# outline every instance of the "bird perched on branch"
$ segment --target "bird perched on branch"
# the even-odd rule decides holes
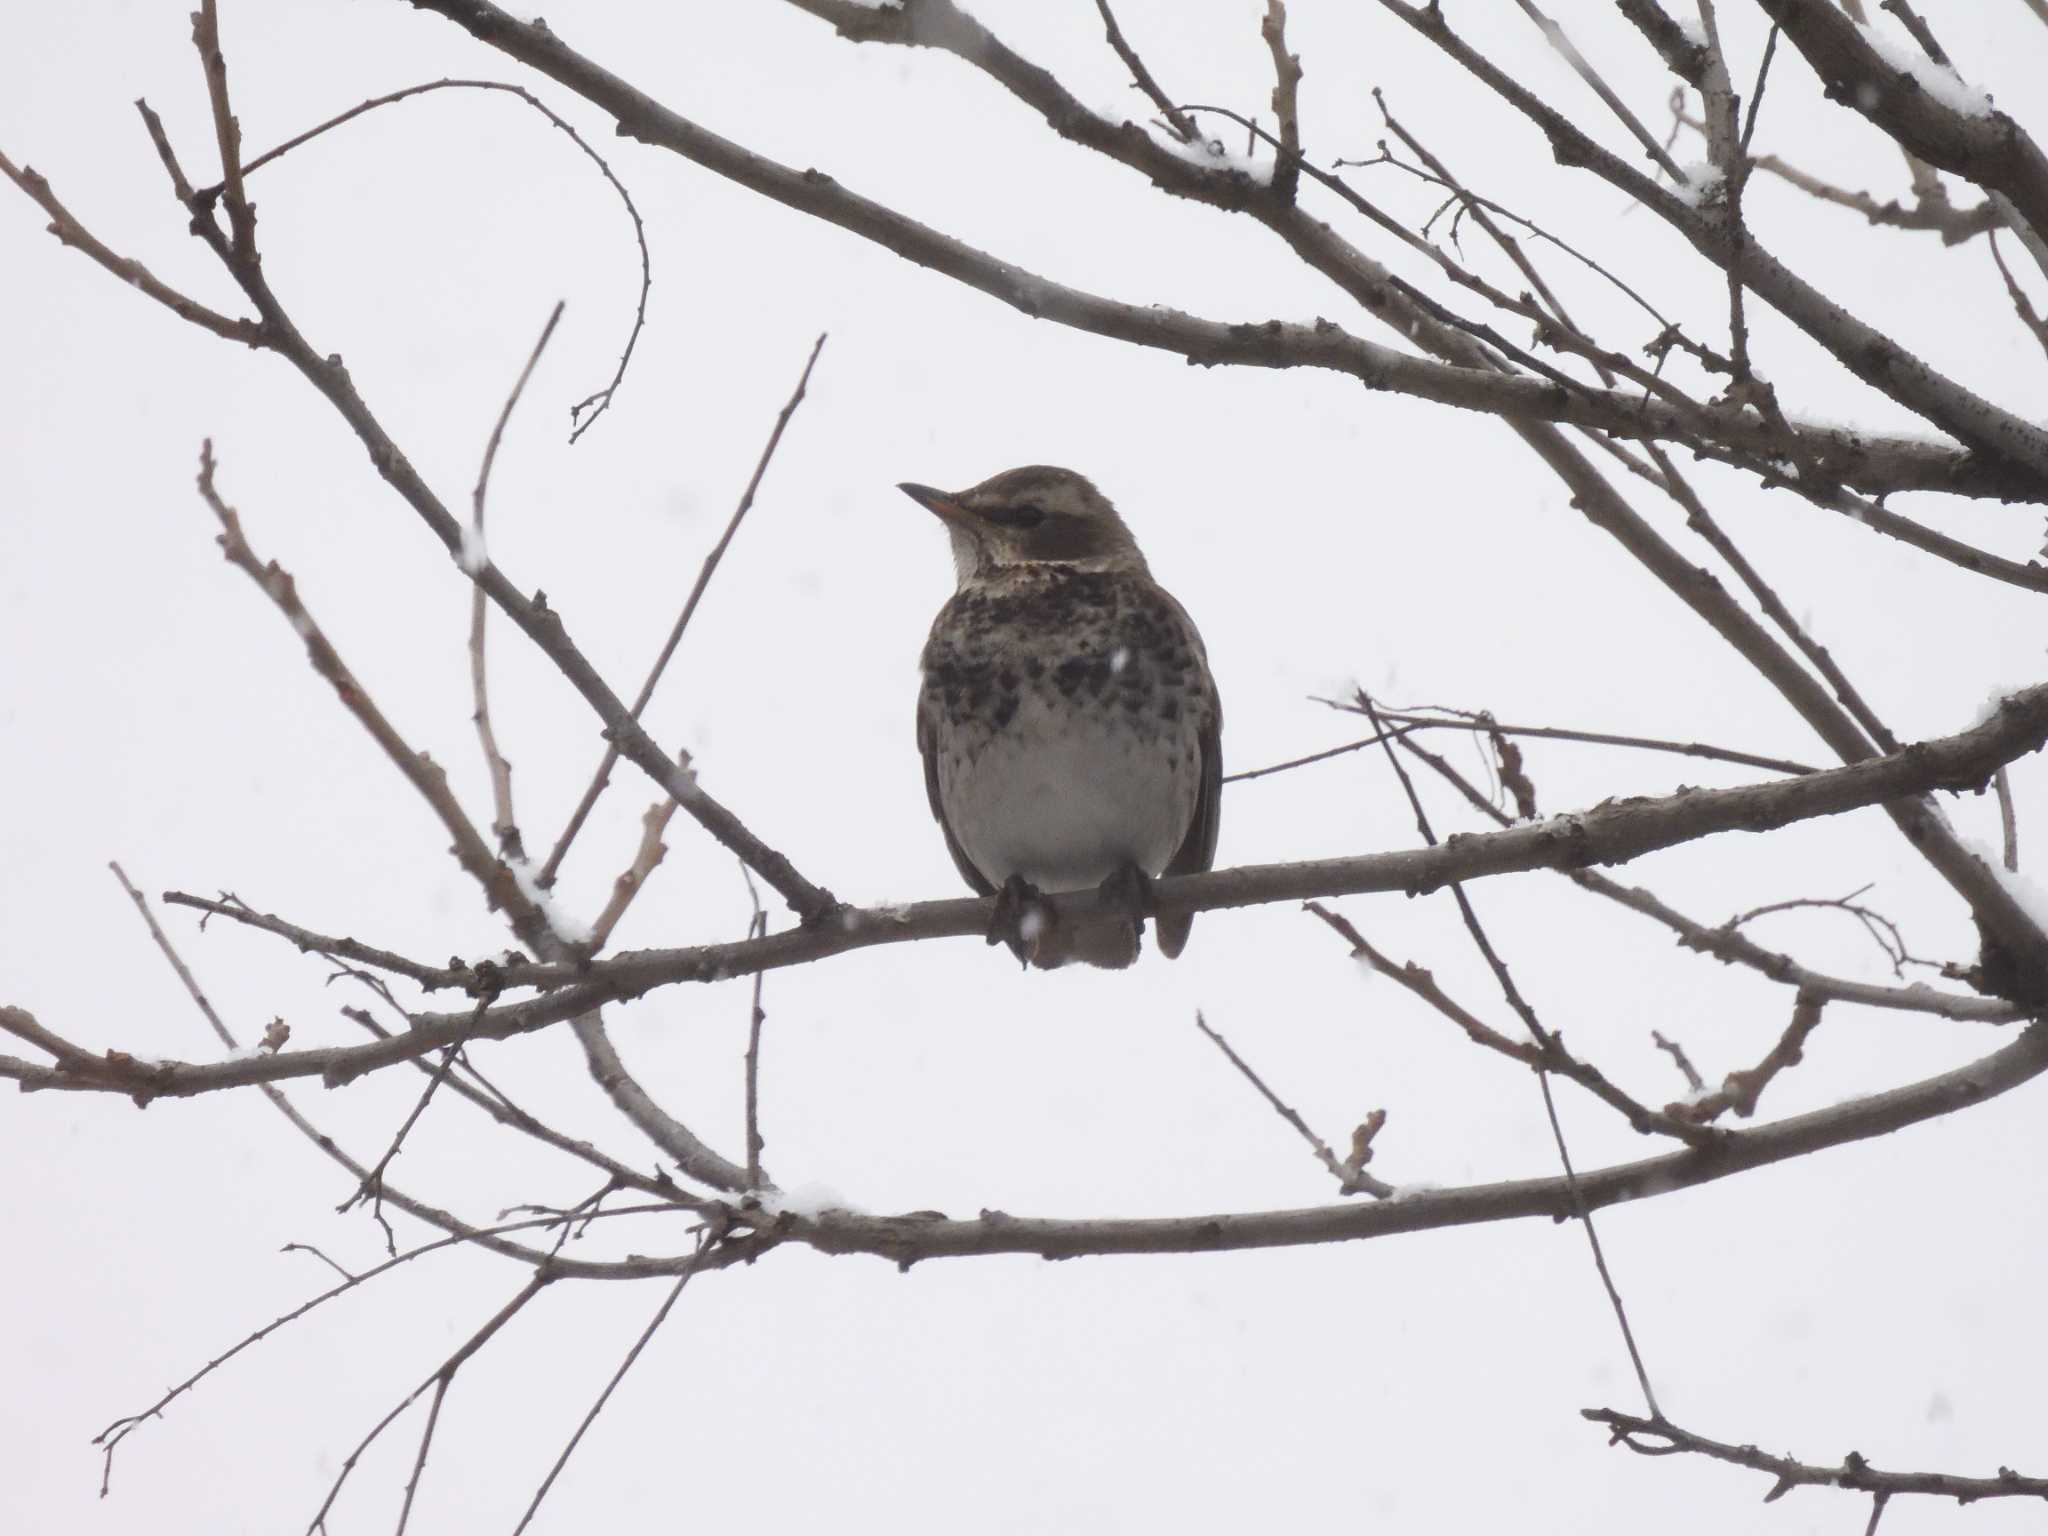
[[[1178,602],[1154,581],[1136,542],[1110,502],[1083,476],[1062,468],[1030,466],[1005,472],[956,494],[909,482],[899,488],[941,518],[950,536],[958,587],[935,619],[924,653],[916,729],[930,803],[960,873],[978,893],[999,897],[989,942],[1006,941],[1023,962],[1048,969],[1076,961],[1107,968],[1128,967],[1138,955],[1145,916],[1156,916],[1158,946],[1170,959],[1186,944],[1193,914],[1158,910],[1151,878],[1210,869],[1221,807],[1220,702],[1198,631]],[[1085,917],[1064,917],[1046,894],[1101,889],[1103,907]]]

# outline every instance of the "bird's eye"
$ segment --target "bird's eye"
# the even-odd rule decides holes
[[[1028,530],[1041,524],[1046,516],[1044,510],[1034,505],[1026,504],[992,509],[987,515],[990,520],[1006,527],[1021,530]]]

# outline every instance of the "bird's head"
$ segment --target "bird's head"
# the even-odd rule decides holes
[[[1094,570],[1146,572],[1146,563],[1127,527],[1106,497],[1084,475],[1048,465],[1011,469],[960,492],[944,492],[914,482],[898,487],[945,522],[952,544],[958,580],[963,585],[1010,567],[1057,563]]]

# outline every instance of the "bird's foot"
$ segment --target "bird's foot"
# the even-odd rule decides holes
[[[1145,918],[1157,916],[1160,908],[1151,877],[1134,863],[1128,862],[1100,883],[1098,889],[1101,899],[1109,910],[1128,917],[1137,931],[1142,934]]]
[[[1028,966],[1056,920],[1054,908],[1039,889],[1020,875],[1011,875],[997,892],[995,907],[986,937],[989,946],[1001,943],[1007,946],[1023,965]]]

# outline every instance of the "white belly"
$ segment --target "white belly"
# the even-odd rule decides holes
[[[1199,747],[1193,728],[1184,722],[1143,721],[1144,735],[1129,714],[1114,708],[1077,710],[1027,688],[1006,727],[983,739],[971,755],[956,742],[942,744],[938,766],[940,793],[949,826],[972,862],[994,886],[1016,874],[1047,892],[1091,888],[1129,863],[1156,877],[1178,851],[1190,826],[1199,787]]]

